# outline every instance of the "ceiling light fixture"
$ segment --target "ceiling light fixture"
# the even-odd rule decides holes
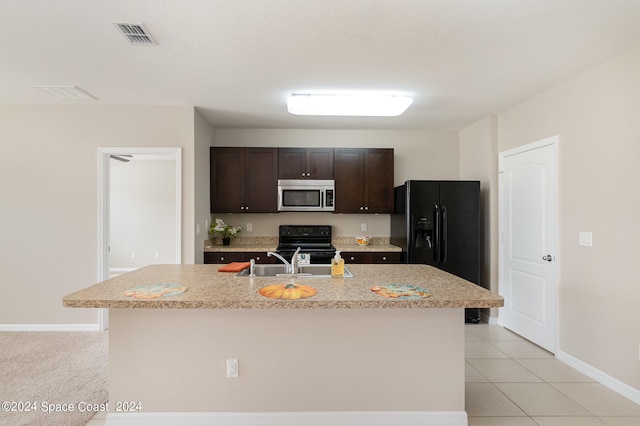
[[[382,93],[293,93],[287,100],[288,112],[295,115],[353,116],[399,116],[414,102],[411,97],[404,95],[397,95]]]
[[[76,86],[34,86],[37,88],[59,99],[67,101],[93,101],[98,99],[94,96]]]

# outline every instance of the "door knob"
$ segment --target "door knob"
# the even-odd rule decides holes
[[[553,258],[552,257],[551,255],[546,255],[545,257],[544,255],[542,259],[546,261],[551,262]]]

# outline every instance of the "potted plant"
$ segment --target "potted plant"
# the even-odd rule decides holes
[[[242,228],[241,226],[233,226],[225,224],[222,219],[217,218],[210,226],[209,233],[214,235],[220,235],[222,238],[223,245],[230,245],[230,239],[237,236]]]

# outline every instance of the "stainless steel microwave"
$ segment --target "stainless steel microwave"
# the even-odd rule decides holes
[[[278,180],[278,211],[334,211],[335,187],[334,180],[327,180],[295,179],[293,180]]]

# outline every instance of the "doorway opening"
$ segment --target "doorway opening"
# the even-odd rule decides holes
[[[98,280],[103,281],[113,276],[153,263],[181,263],[181,197],[181,148],[110,148],[99,148],[99,224],[98,228],[99,260]],[[101,330],[107,329],[108,313],[107,309],[101,309],[98,322]]]

